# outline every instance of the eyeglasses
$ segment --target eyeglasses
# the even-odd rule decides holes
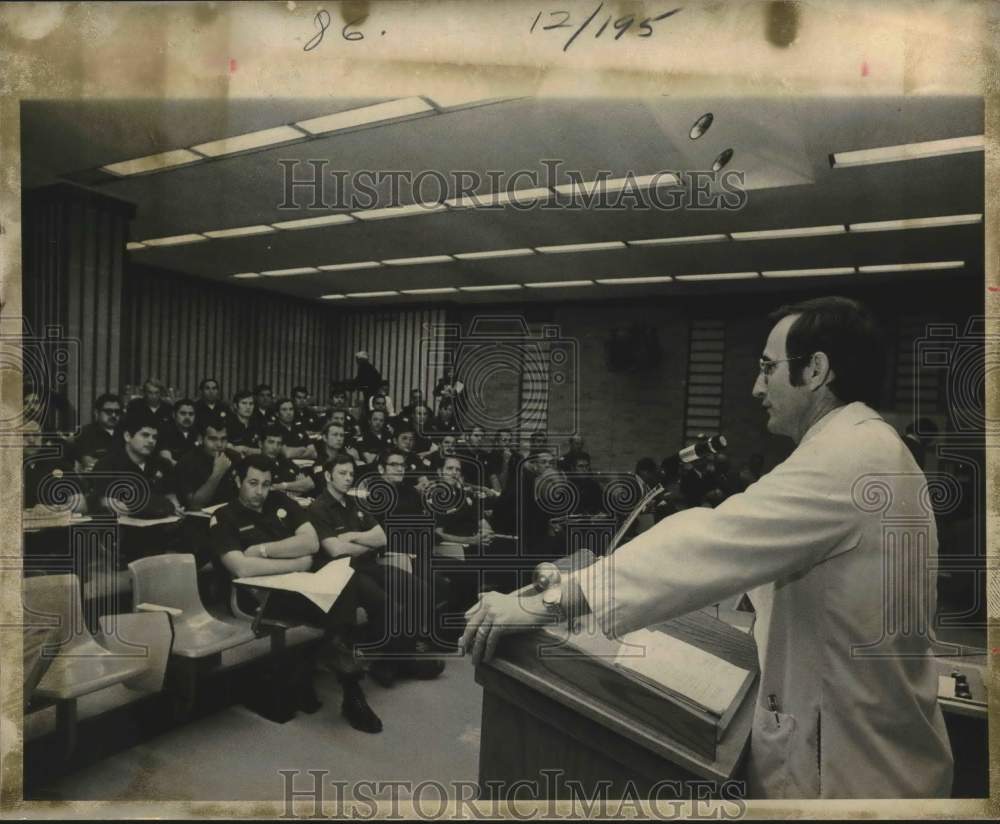
[[[773,360],[763,357],[759,359],[759,374],[768,379],[779,364],[791,362],[807,358],[811,356],[805,355],[777,360]]]

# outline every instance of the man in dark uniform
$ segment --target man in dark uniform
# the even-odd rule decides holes
[[[164,386],[157,378],[147,379],[143,386],[143,393],[142,397],[132,399],[129,403],[125,415],[140,414],[146,414],[158,423],[158,431],[162,433],[172,423],[173,417],[171,404],[163,400]]]
[[[386,412],[379,410],[373,410],[369,417],[367,430],[362,438],[356,444],[359,453],[366,464],[374,464],[383,451],[393,445],[393,438],[386,425]]]
[[[584,440],[581,435],[576,434],[569,437],[567,450],[559,462],[559,467],[563,472],[573,471],[574,462],[578,454],[584,453]]]
[[[24,488],[23,509],[30,509],[39,504],[58,512],[85,512],[87,507],[83,487],[79,474],[75,472],[74,462],[71,457],[63,455],[63,448],[57,443],[46,444],[39,431],[39,423],[29,420],[23,426],[23,476]]]
[[[273,408],[273,390],[270,384],[263,383],[257,385],[254,389],[254,394],[255,406],[253,416],[259,431],[266,426],[274,422],[276,417]]]
[[[343,452],[349,455],[359,464],[363,462],[356,448],[347,444],[346,434],[343,426],[337,422],[331,421],[322,428],[322,439],[317,445],[317,457],[316,461],[307,474],[313,481],[314,485],[313,496],[321,493],[327,484],[324,475],[324,465],[333,457]]]
[[[237,499],[217,510],[210,522],[210,535],[217,568],[227,579],[312,571],[319,546],[316,531],[301,508],[293,500],[271,488],[271,461],[262,455],[248,457],[236,467]],[[274,592],[268,600],[268,614],[322,626],[331,634],[340,632],[353,624],[357,607],[370,586],[356,575],[349,581],[329,612],[323,613],[290,593]],[[381,721],[370,708],[360,687],[361,669],[337,658],[337,675],[343,690],[342,713],[352,726],[364,732],[376,733],[382,730]],[[317,711],[321,705],[312,687],[313,660],[307,661],[308,671],[300,675],[294,687],[299,708],[311,713]],[[254,614],[260,604],[252,592],[241,588],[236,596],[243,612]]]
[[[308,403],[309,397],[309,392],[307,388],[301,384],[292,388],[291,393],[292,400],[295,408],[295,423],[305,431],[314,433],[320,430],[321,424],[319,418],[310,408]]]
[[[120,396],[110,393],[99,395],[95,402],[93,422],[84,426],[72,443],[73,457],[82,464],[98,460],[106,455],[110,449],[118,445],[119,438],[116,433],[123,411]],[[92,464],[80,466],[85,472],[93,468]]]
[[[368,512],[360,507],[355,497],[349,495],[354,483],[354,460],[349,456],[342,454],[331,459],[325,466],[326,487],[309,508],[308,515],[317,532],[322,550],[333,558],[350,556],[356,577],[364,577],[378,584],[385,593],[386,601],[384,612],[386,627],[378,636],[388,656],[374,662],[370,673],[384,686],[390,686],[399,673],[421,678],[434,678],[444,670],[444,662],[438,659],[412,657],[417,648],[417,635],[406,630],[414,622],[410,620],[400,621],[399,611],[404,610],[417,619],[423,616],[431,603],[429,591],[422,581],[395,566],[379,564],[378,559],[387,546],[385,533]],[[428,625],[425,635],[431,631]]]
[[[290,459],[316,459],[316,450],[308,435],[305,427],[296,417],[296,410],[293,401],[289,398],[281,398],[276,402],[277,423],[284,432],[283,447],[283,454]]]
[[[157,442],[158,454],[168,462],[171,466],[175,466],[182,457],[196,446],[197,442],[196,414],[194,401],[186,398],[177,402],[174,408],[172,425],[160,431]]]
[[[228,425],[232,415],[231,411],[221,399],[221,391],[218,381],[214,378],[203,378],[198,386],[199,398],[195,406],[196,420],[200,423],[202,419],[211,419],[215,418]]]
[[[239,460],[238,453],[227,451],[227,425],[220,419],[202,419],[199,425],[201,445],[181,458],[174,470],[174,484],[181,502],[190,510],[197,510],[209,506],[232,500],[234,489],[230,471],[233,464]]]
[[[301,495],[312,493],[313,482],[289,459],[283,453],[284,428],[278,424],[272,424],[264,428],[260,442],[262,455],[272,461],[272,490]]]
[[[423,401],[422,389],[418,388],[414,388],[410,390],[409,403],[400,410],[400,417],[406,418],[414,420],[414,411],[417,406],[426,406]]]
[[[343,425],[349,440],[356,437],[360,434],[357,421],[351,413],[347,405],[347,396],[346,391],[340,388],[335,388],[330,392],[331,401],[327,421],[337,421]]]
[[[574,453],[567,470],[569,482],[577,489],[577,496],[576,505],[572,514],[583,515],[598,515],[604,512],[603,492],[601,486],[591,473],[591,459],[588,453],[580,451]]]
[[[412,424],[405,420],[400,422],[399,428],[395,435],[394,446],[406,455],[408,480],[416,482],[420,476],[432,474],[431,461],[426,458],[422,458],[413,451],[413,447],[415,439],[415,432]]]

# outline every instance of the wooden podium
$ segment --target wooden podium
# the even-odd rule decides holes
[[[659,781],[702,782],[702,787],[690,793],[698,798],[708,780],[718,786],[730,779],[738,780],[748,745],[757,685],[754,681],[720,738],[706,733],[698,721],[605,662],[584,654],[558,654],[558,648],[540,652],[542,646],[556,647],[559,640],[540,631],[504,637],[493,659],[477,668],[476,679],[484,689],[479,772],[480,790],[484,799],[507,792],[514,782],[529,781],[542,790],[551,786],[560,797],[565,797],[549,771],[560,770],[560,780],[572,781],[589,796],[599,789],[608,798],[620,797],[628,782],[645,797]],[[743,668],[757,669],[757,648],[749,635],[701,611],[660,625],[667,632]]]

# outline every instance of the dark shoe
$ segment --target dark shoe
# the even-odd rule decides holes
[[[352,727],[360,731],[373,734],[381,732],[383,728],[381,721],[368,704],[359,684],[349,685],[345,685],[344,697],[341,711]]]
[[[408,676],[424,680],[428,680],[436,678],[444,671],[446,664],[444,660],[432,658],[418,658],[416,659],[408,660],[401,663],[400,669],[402,673]]]
[[[397,674],[397,667],[395,663],[387,660],[377,660],[371,663],[369,670],[369,675],[384,688],[389,688],[393,686],[395,682]]]
[[[298,708],[308,714],[312,714],[318,711],[322,707],[322,703],[319,699],[312,684],[311,683],[298,687],[296,696]]]

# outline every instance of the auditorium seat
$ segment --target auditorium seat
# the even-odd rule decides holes
[[[55,729],[61,741],[62,756],[69,757],[75,748],[77,721],[124,705],[161,690],[172,637],[167,616],[102,616],[97,640],[87,629],[81,603],[79,582],[76,575],[50,575],[27,578],[24,583],[25,615],[38,622],[59,627],[51,641],[56,648],[55,657],[34,691],[26,720],[26,737],[32,739]]]

